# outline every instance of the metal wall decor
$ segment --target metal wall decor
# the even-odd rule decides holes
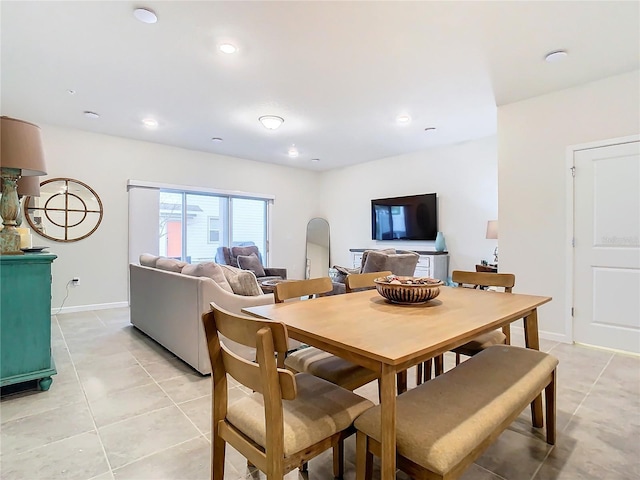
[[[103,217],[103,205],[97,193],[90,187],[81,181],[69,178],[54,178],[43,181],[40,185],[40,197],[25,197],[25,218],[34,231],[44,237],[57,242],[72,242],[81,240],[91,235],[99,226]]]

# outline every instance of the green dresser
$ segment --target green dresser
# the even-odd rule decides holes
[[[56,374],[55,366],[51,352],[51,265],[56,255],[46,253],[13,255],[0,255],[0,386],[8,385],[37,379],[40,390],[48,390],[52,382],[51,375]]]

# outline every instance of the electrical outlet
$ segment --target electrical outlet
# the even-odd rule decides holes
[[[80,285],[80,277],[75,277],[72,279],[72,283],[75,287],[76,286]]]

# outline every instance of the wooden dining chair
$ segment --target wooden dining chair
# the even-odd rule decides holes
[[[354,390],[378,378],[378,373],[322,350],[314,347],[305,347],[289,353],[286,358],[285,367],[296,373],[305,372],[319,377],[349,390]],[[284,282],[277,284],[274,292],[276,304],[294,298],[309,297],[332,291],[333,287],[330,277],[322,277],[314,279]]]
[[[212,480],[223,480],[224,474],[226,442],[230,444],[253,465],[266,474],[267,480],[281,480],[286,473],[301,466],[329,448],[333,448],[333,475],[341,479],[343,472],[343,440],[354,432],[353,421],[362,413],[373,406],[372,402],[352,392],[306,373],[295,374],[281,367],[288,342],[286,326],[279,322],[254,319],[230,313],[212,305],[212,310],[202,315],[212,369],[213,384],[212,395]],[[233,353],[220,340],[220,335],[251,348],[256,348],[256,362],[249,361]],[[229,403],[227,374],[253,392],[242,399]]]
[[[511,293],[515,283],[515,275],[506,273],[476,272],[455,270],[452,274],[452,281],[458,284],[458,288],[462,287],[478,289],[491,287],[504,288],[504,292]],[[469,342],[453,350],[456,356],[456,365],[460,365],[461,355],[472,356],[491,346],[501,344],[510,344],[510,325],[505,325],[501,331],[497,330],[480,335]],[[425,362],[423,376],[421,377],[422,372],[418,371],[416,380],[418,384],[431,378],[431,365]],[[444,372],[444,358],[442,354],[434,358],[434,368],[436,377]]]
[[[351,293],[356,290],[360,289],[375,288],[375,283],[374,281],[376,278],[385,277],[393,274],[391,271],[383,271],[379,272],[373,272],[357,274],[350,274],[346,276],[345,281],[345,285],[346,293]]]

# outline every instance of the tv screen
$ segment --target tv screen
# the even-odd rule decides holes
[[[435,240],[438,231],[437,214],[437,198],[435,193],[381,199],[371,200],[372,228],[372,239],[377,240]]]

